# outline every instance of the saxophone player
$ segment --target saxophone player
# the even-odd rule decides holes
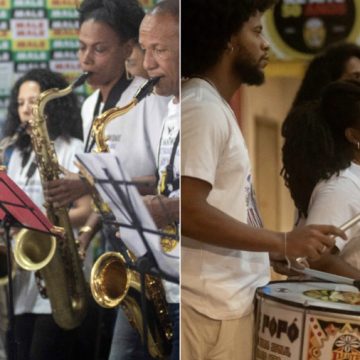
[[[168,111],[163,124],[158,154],[158,195],[146,195],[144,200],[158,227],[163,228],[175,223],[178,227],[179,219],[179,192],[180,160],[179,137],[180,121],[179,86],[179,0],[165,0],[156,5],[153,10],[146,15],[140,26],[139,43],[144,52],[144,66],[150,77],[161,76],[160,80],[155,86],[156,95],[172,97],[168,103]],[[179,285],[163,281],[173,329],[172,347],[170,359],[175,360],[179,359]],[[175,241],[167,250],[171,251],[173,247],[180,245]],[[175,260],[173,266],[180,266]]]
[[[64,359],[72,353],[75,335],[78,330],[66,331],[60,328],[53,319],[49,300],[42,297],[39,292],[33,272],[18,270],[14,280],[15,341],[17,345],[17,359]],[[53,141],[59,161],[63,166],[72,168],[75,154],[82,151],[82,129],[80,111],[75,95],[71,95],[50,103],[45,110],[50,137]],[[32,106],[42,91],[52,88],[65,88],[67,84],[63,77],[48,70],[36,69],[30,71],[18,79],[12,90],[4,130],[5,136],[12,136],[21,123],[26,124],[32,116]],[[8,174],[45,213],[43,206],[44,200],[42,186],[29,134],[30,128],[28,127],[26,132],[22,132],[14,144],[12,152],[9,157],[7,170]],[[73,205],[69,211],[70,218],[73,226],[78,228],[85,221],[89,213],[90,198],[79,198]]]
[[[85,152],[91,152],[94,147],[94,141],[91,133],[92,123],[95,118],[107,110],[116,106],[123,106],[128,103],[145,80],[141,78],[127,79],[125,68],[125,61],[130,56],[133,45],[137,42],[139,27],[145,13],[136,0],[84,0],[79,8],[80,16],[79,40],[80,44],[78,55],[82,70],[89,72],[88,84],[96,90],[85,101],[82,107],[82,114],[85,138]],[[131,111],[115,120],[106,128],[109,141],[110,152],[116,153],[132,177],[152,176],[156,173],[157,154],[163,119],[167,110],[168,98],[154,95],[149,95]],[[115,329],[110,354],[110,359],[144,358],[143,348],[135,330],[130,326],[127,319],[122,310],[118,309]],[[80,195],[91,191],[76,173],[68,173],[63,179],[52,181],[47,184],[45,195],[47,200],[60,206],[70,203]],[[83,250],[87,246],[93,232],[98,229],[98,214],[93,214],[81,232],[79,239]],[[111,233],[105,237],[106,249],[111,250],[109,239],[115,235],[110,228]],[[107,228],[102,231],[109,232]]]

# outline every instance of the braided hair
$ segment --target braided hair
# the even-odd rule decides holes
[[[281,174],[285,180],[285,184],[289,189],[293,200],[300,214],[306,217],[311,194],[315,186],[319,181],[328,179],[332,176],[349,167],[354,155],[354,146],[345,136],[346,128],[360,128],[360,82],[353,80],[338,80],[325,87],[320,100],[306,103],[293,109],[288,115],[286,119],[288,123],[286,138],[282,150],[283,167]]]

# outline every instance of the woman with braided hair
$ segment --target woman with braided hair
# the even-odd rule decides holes
[[[360,82],[353,80],[341,80],[331,83],[325,87],[320,100],[304,104],[293,109],[286,118],[287,125],[285,142],[282,150],[284,166],[282,172],[286,185],[289,189],[299,214],[297,225],[301,226],[305,224],[330,224],[339,226],[360,213]],[[310,263],[311,267],[324,271],[359,279],[360,275],[360,225],[358,224],[347,230],[348,242],[337,239],[334,249],[326,252],[319,260]]]
[[[360,79],[360,46],[356,44],[340,42],[338,43],[332,44],[313,58],[308,65],[304,77],[293,102],[292,108],[303,104],[307,102],[319,99],[322,91],[325,86],[334,81],[342,79]],[[282,125],[282,135],[286,138],[288,123],[287,118]]]

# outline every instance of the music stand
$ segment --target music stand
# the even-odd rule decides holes
[[[120,162],[119,158],[113,154],[107,153],[99,154],[80,154],[76,155],[82,167],[92,179],[101,197],[110,207],[116,220],[113,223],[120,227],[123,240],[125,244],[132,252],[136,256],[137,260],[134,264],[127,262],[127,266],[140,274],[141,284],[141,298],[143,318],[143,332],[144,346],[147,352],[147,328],[145,290],[145,275],[147,274],[161,278],[178,284],[179,274],[179,246],[176,247],[176,251],[172,253],[164,253],[160,244],[160,237],[168,234],[157,230],[154,222],[136,188],[136,183],[132,182]],[[136,240],[131,235],[137,234]]]
[[[8,350],[9,360],[16,360],[16,349],[14,335],[14,313],[13,294],[12,271],[11,241],[10,232],[11,227],[17,227],[24,228],[54,235],[58,235],[56,230],[47,218],[30,198],[26,194],[5,172],[6,167],[0,167],[0,215],[1,225],[5,231],[5,238],[7,253],[8,287],[8,308],[9,316],[8,339]]]

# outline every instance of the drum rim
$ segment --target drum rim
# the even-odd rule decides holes
[[[327,308],[323,306],[315,305],[306,305],[294,302],[294,301],[281,298],[273,297],[275,296],[267,294],[262,292],[260,297],[260,291],[267,286],[272,284],[283,283],[324,283],[335,284],[332,282],[327,281],[311,280],[313,281],[305,280],[294,280],[284,281],[278,280],[280,281],[272,281],[265,285],[256,289],[256,300],[260,302],[261,298],[266,298],[282,304],[288,305],[306,310],[319,310],[323,312],[344,314],[348,315],[352,315],[359,316],[360,312],[348,310],[347,309]],[[360,310],[360,304],[359,307]],[[342,284],[345,285],[347,284]]]

